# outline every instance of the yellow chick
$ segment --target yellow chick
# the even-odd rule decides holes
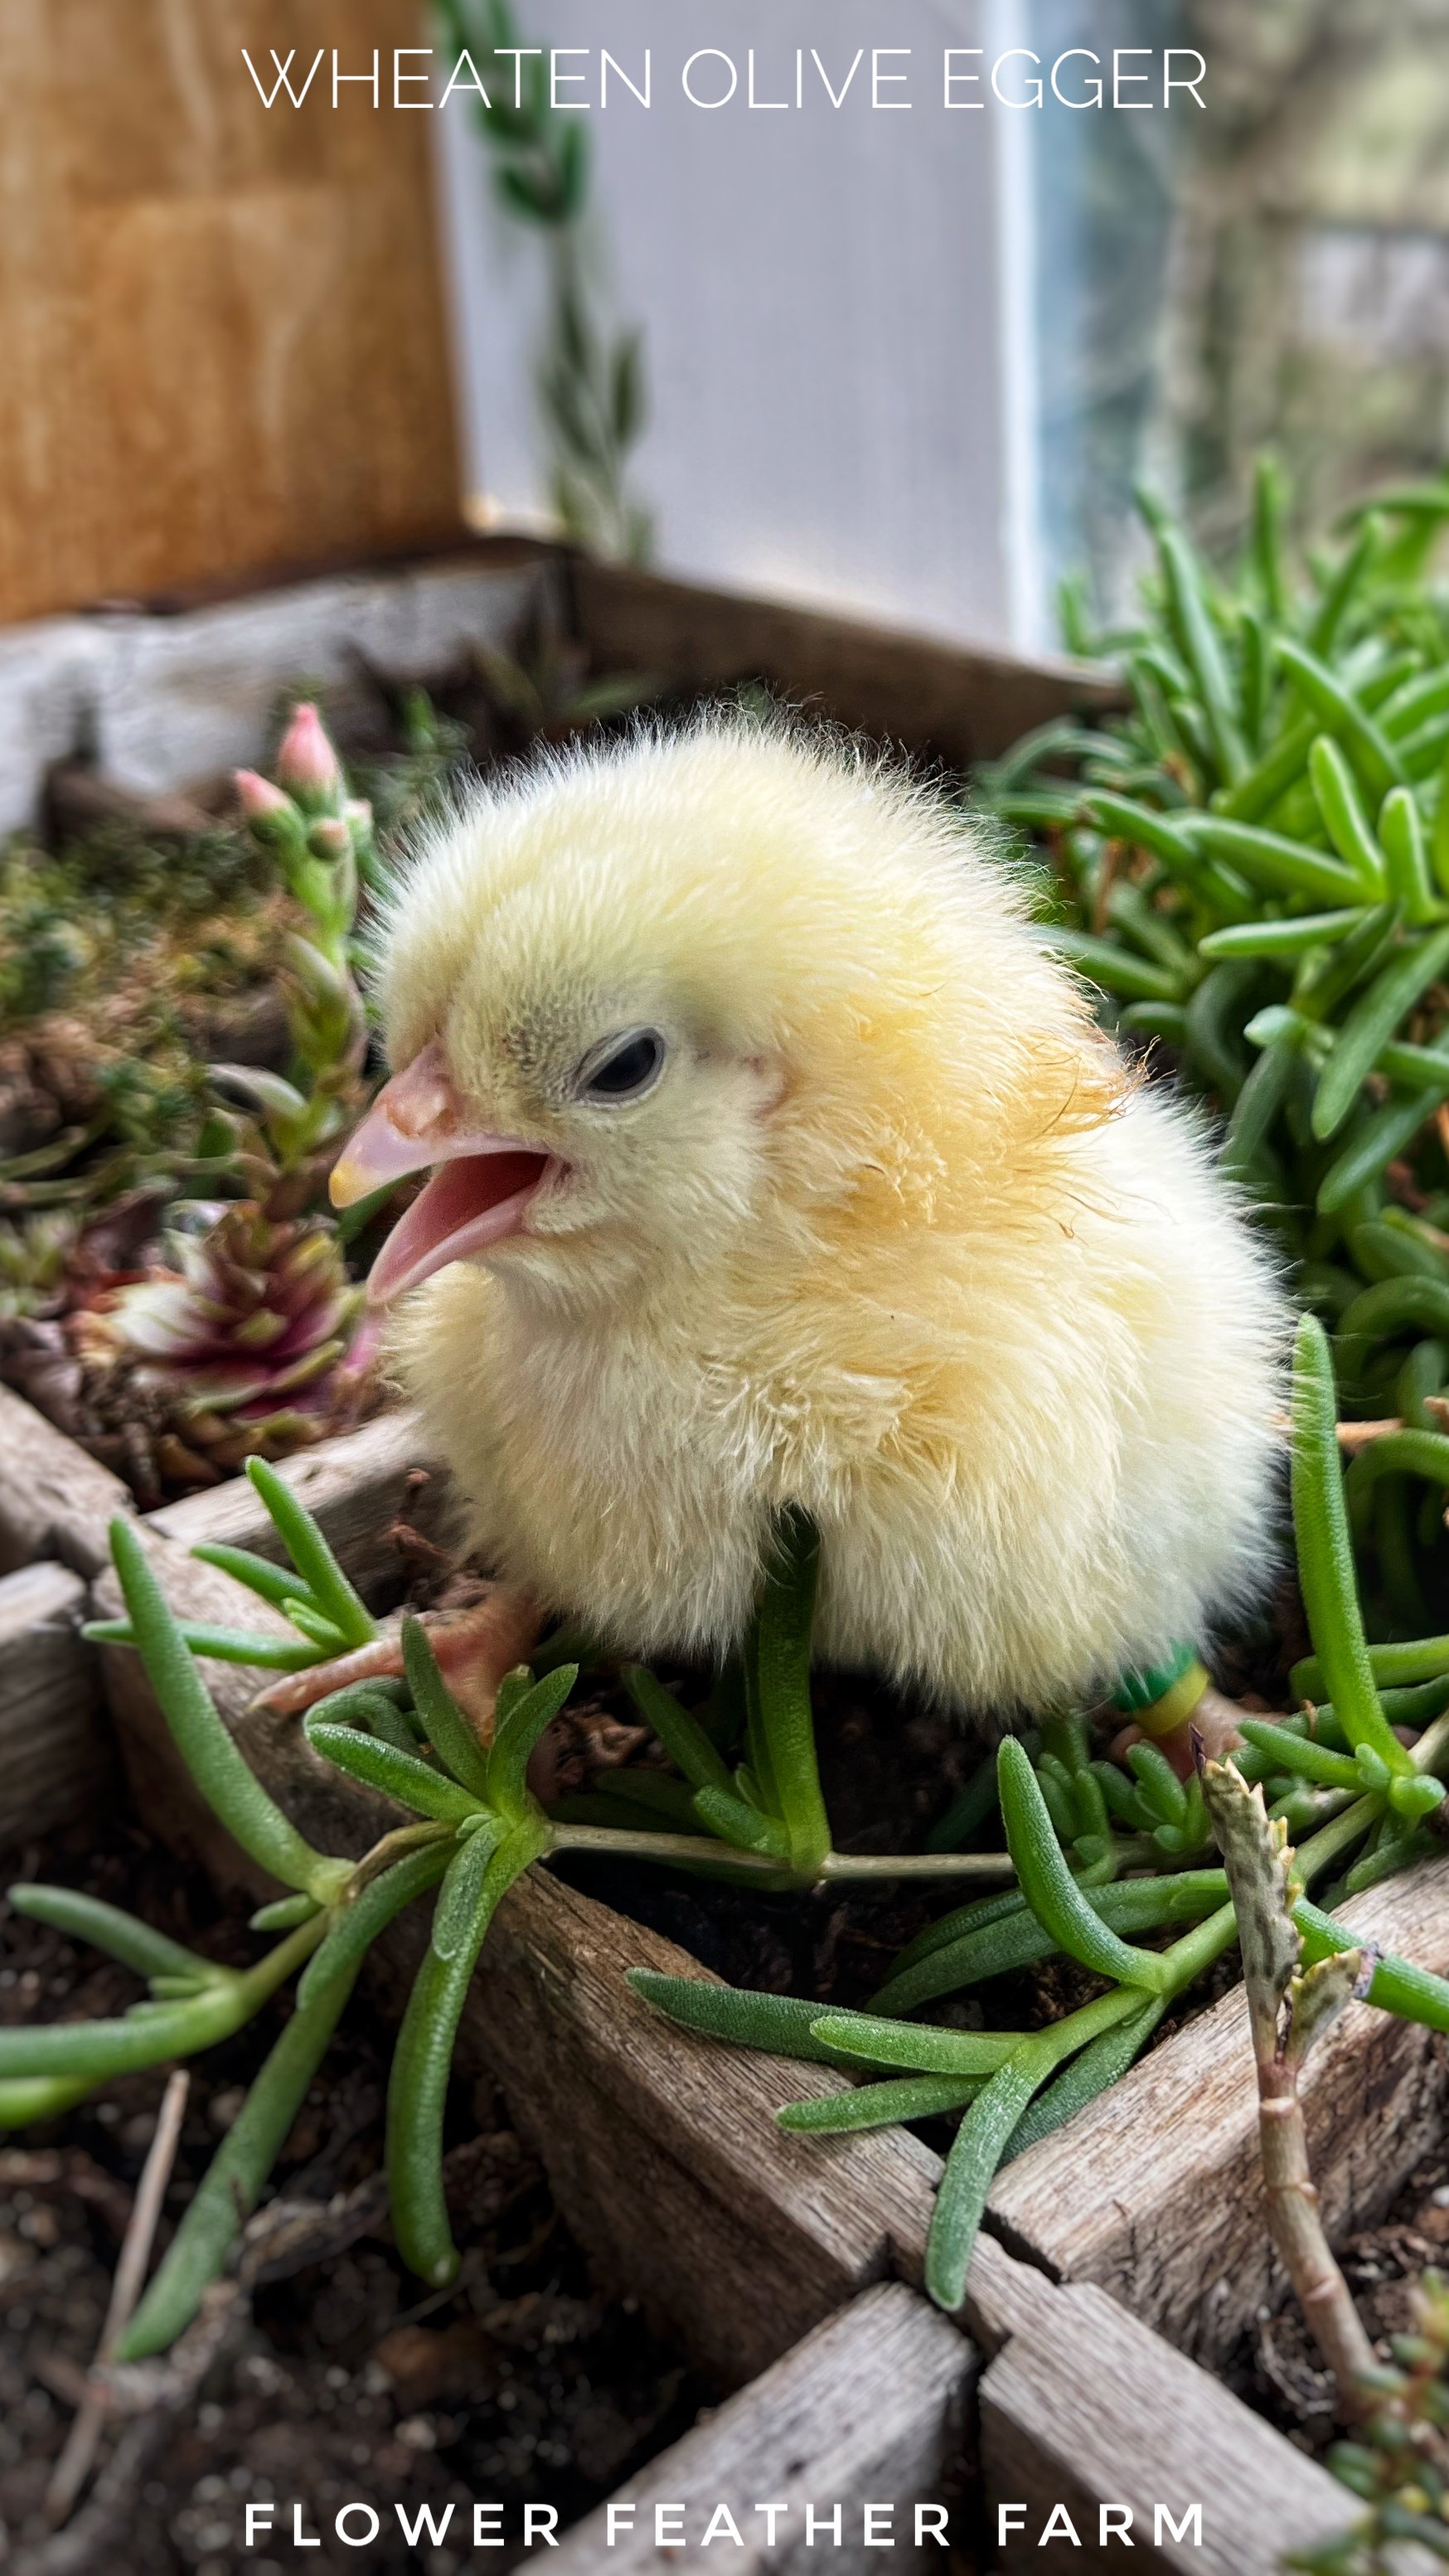
[[[398,1367],[471,1509],[470,1541],[502,1576],[629,1654],[723,1656],[747,1628],[775,1514],[802,1505],[822,1535],[817,1652],[978,1712],[1095,1699],[1127,1668],[1153,1664],[1259,1594],[1273,1558],[1287,1305],[1192,1115],[1135,1078],[1093,1021],[1084,990],[1034,935],[1017,877],[970,821],[866,747],[713,714],[685,729],[572,752],[483,788],[429,832],[398,888],[378,949],[392,1077],[334,1179],[342,1204],[394,1173],[438,1167],[383,1249],[372,1294],[393,1300]]]

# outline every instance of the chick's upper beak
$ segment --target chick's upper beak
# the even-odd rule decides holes
[[[369,1303],[384,1304],[452,1262],[522,1230],[528,1206],[548,1166],[549,1155],[518,1140],[468,1125],[468,1112],[447,1072],[440,1041],[434,1041],[402,1072],[388,1081],[332,1171],[329,1187],[334,1206],[350,1206],[383,1183],[435,1165],[451,1167],[437,1171],[392,1232],[374,1264],[368,1283]]]
[[[332,1171],[328,1188],[334,1207],[345,1208],[377,1188],[385,1180],[400,1178],[439,1162],[487,1149],[493,1138],[467,1130],[465,1110],[446,1070],[440,1041],[435,1040],[385,1085]]]

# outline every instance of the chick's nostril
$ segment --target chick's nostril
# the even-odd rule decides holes
[[[446,1084],[439,1082],[426,1085],[409,1094],[399,1096],[389,1104],[390,1122],[400,1134],[415,1140],[453,1132],[460,1122],[460,1103]]]
[[[440,1041],[434,1040],[401,1072],[390,1079],[379,1098],[378,1107],[382,1108],[395,1132],[411,1140],[425,1140],[433,1135],[444,1137],[455,1133],[463,1119],[463,1105],[447,1072]]]

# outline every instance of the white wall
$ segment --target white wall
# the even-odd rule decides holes
[[[998,110],[944,114],[940,101],[944,45],[1012,42],[1012,0],[520,0],[527,39],[588,47],[589,122],[616,312],[646,326],[652,424],[637,453],[636,480],[653,513],[663,566],[724,584],[831,601],[953,636],[1032,641],[1029,504],[1007,458],[1023,463],[1025,391],[999,289],[998,210],[1012,199],[1011,155],[1025,120]],[[536,240],[498,209],[462,93],[436,118],[470,492],[525,521],[543,505],[530,387],[543,269]],[[713,114],[687,105],[679,70],[695,46],[722,46],[740,67],[739,94]],[[911,112],[870,108],[871,48],[911,46]],[[607,113],[597,113],[599,45],[605,44],[638,82],[645,44],[653,48],[653,105],[647,114],[612,81]],[[748,110],[745,58],[754,45],[758,98],[794,100],[796,46],[805,53],[805,109]],[[859,45],[866,53],[843,108],[833,111],[809,58],[815,46],[837,89]],[[724,71],[710,63],[695,74],[700,90]]]

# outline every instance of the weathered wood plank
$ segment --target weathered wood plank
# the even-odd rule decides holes
[[[0,1573],[8,1573],[39,1558],[56,1557],[82,1575],[93,1576],[108,1559],[107,1525],[114,1514],[135,1508],[123,1482],[52,1425],[37,1410],[9,1389],[0,1385]]]
[[[626,1969],[646,1965],[677,1976],[703,1973],[682,1951],[538,1870],[500,1907],[469,2008],[476,2037],[501,2079],[514,2117],[546,2163],[555,2195],[573,2230],[611,2278],[634,2289],[699,2363],[730,2386],[745,2382],[825,2315],[894,2268],[900,2246],[920,2245],[929,2220],[932,2174],[897,2134],[812,2141],[781,2132],[772,2114],[787,2101],[830,2088],[829,2071],[752,2053],[724,2052],[662,2020],[624,1985]]]
[[[1271,2250],[1263,2208],[1253,2064],[1241,1988],[1185,2026],[1068,2126],[1005,2168],[989,2197],[989,2221],[1009,2246],[1063,2279],[1097,2282],[1186,2351],[1221,2361],[1263,2304],[1278,2304],[1286,2287]],[[1337,2238],[1380,2217],[1408,2172],[1441,2132],[1449,2080],[1449,2046],[1440,2036],[1362,2006],[1352,2006],[1312,2053],[1303,2086],[1310,2150],[1329,2233]],[[1449,1862],[1447,1857],[1365,1893],[1342,1908],[1342,1918],[1364,1937],[1441,1975],[1449,1973]]]
[[[52,1559],[0,1578],[0,1848],[72,1821],[94,1808],[114,1784],[115,1762],[110,1733],[102,1719],[97,1658],[79,1634],[88,1596],[83,1580]]]
[[[984,2232],[978,2238],[970,2269],[960,2320],[983,2355],[994,2356],[1012,2336],[1020,2332],[1051,2333],[1057,2312],[1058,2288],[1039,2267],[1013,2258],[995,2238]],[[917,2248],[904,2240],[897,2248],[903,2277],[918,2280],[920,2273],[912,2268]],[[934,2191],[942,2170],[942,2160],[922,2146],[919,2153],[930,2161],[926,2178]]]
[[[928,749],[964,764],[1003,753],[1024,731],[1054,716],[1118,705],[1120,684],[1097,668],[1063,660],[1035,662],[913,635],[824,611],[699,587],[619,565],[579,561],[574,566],[575,613],[581,635],[601,668],[660,672],[673,690],[720,690],[749,677],[765,677],[788,699],[912,751]]]
[[[321,0],[288,32],[255,7],[171,6],[171,0],[11,0],[0,16],[0,78],[13,120],[0,186],[1,473],[8,502],[0,526],[0,612],[9,618],[255,563],[432,536],[458,527],[457,469],[427,119],[388,112],[390,48],[427,42],[421,13],[403,0]],[[381,114],[367,85],[332,96],[327,58],[301,111],[266,109],[240,58],[245,40],[270,91],[267,46],[297,41],[299,84],[316,48],[339,46],[343,73],[366,73],[382,49]]]
[[[902,2132],[832,2142],[788,2138],[770,2116],[783,2102],[839,2081],[826,2070],[723,2050],[656,2017],[623,1982],[630,1965],[701,1974],[673,1945],[613,1914],[541,1868],[531,1871],[501,1907],[459,2031],[458,2068],[496,2072],[521,2130],[542,2153],[560,2209],[607,2279],[630,2289],[694,2362],[727,2388],[745,2385],[842,2307],[872,2318],[906,2318],[943,2358],[956,2333],[899,2287],[873,2308],[869,2295],[893,2271],[918,2280],[940,2161]],[[963,2319],[981,2349],[998,2355],[984,2382],[983,2422],[994,2502],[1028,2506],[1030,2562],[1009,2537],[1004,2564],[1116,2565],[1121,2542],[1096,2549],[1102,2505],[1132,2508],[1139,2566],[1268,2576],[1284,2550],[1342,2525],[1344,2494],[1201,2371],[1094,2287],[1060,2286],[986,2237],[974,2262]],[[302,1828],[326,1847],[358,1851],[391,1818],[311,1755],[293,1728],[247,1710],[252,1677],[213,1667],[219,1701],[245,1750]],[[847,2475],[865,2437],[854,2432],[783,2486],[750,2416],[740,2418],[762,2480],[743,2502],[786,2492],[833,2507],[870,2489],[899,2501],[937,2482],[919,2446],[920,2411],[893,2428],[891,2351],[876,2335],[867,2430],[880,2433],[875,2478]],[[114,1702],[150,1821],[164,1835],[201,1850],[222,1877],[262,1884],[178,1789],[178,1767],[134,1656],[109,1655]],[[629,2491],[639,2503],[733,2500],[725,2437],[708,2424]],[[1226,2193],[1191,2184],[1164,2204],[1139,2176],[1143,2230],[1179,2242],[1183,2212],[1204,2210],[1234,2269],[1261,2242],[1261,2220],[1236,2226]],[[375,2005],[395,2016],[426,1939],[418,1909],[379,1947],[370,1984]],[[232,1587],[148,1528],[180,1609],[224,1616]],[[1056,2186],[1065,2211],[1090,2208],[1103,2189],[1079,2154]],[[1180,2518],[1193,2502],[1203,2505],[1203,2546],[1152,2531],[1156,2505]],[[1375,2067],[1378,2046],[1404,2044],[1388,2023],[1358,2015],[1358,2065]],[[1154,2156],[1166,2157],[1185,2126],[1175,2092],[1148,2133]],[[1036,2547],[1055,2504],[1069,2510],[1084,2548]],[[1404,1891],[1393,1911],[1394,1938],[1423,1954]],[[1420,1877],[1412,1911],[1430,1917],[1443,1893],[1434,1871]],[[615,2544],[656,2548],[651,2509]],[[597,2548],[589,2526],[569,2547]],[[1200,2266],[1212,2260],[1192,2226]],[[1350,2190],[1369,2187],[1354,2162]],[[756,2563],[789,2567],[781,2551]]]
[[[694,1962],[539,1872],[501,1910],[464,2038],[498,2069],[549,2162],[561,2206],[603,2263],[632,2284],[727,2377],[742,2378],[886,2269],[919,2281],[939,2161],[906,2133],[849,2141],[787,2140],[770,2114],[817,2083],[816,2071],[721,2053],[649,2014],[622,1984],[631,1963],[695,1974]],[[991,2225],[1047,2273],[1098,2281],[1188,2349],[1219,2357],[1276,2287],[1261,2209],[1252,2075],[1240,2005],[1233,1996],[1184,2030],[1071,2128],[1007,2168],[992,2193]],[[1319,2048],[1306,2091],[1327,2211],[1338,2229],[1369,2221],[1428,2142],[1442,2113],[1446,2052],[1428,2033],[1357,2008]],[[310,1754],[292,1724],[248,1710],[255,1677],[221,1665],[209,1672],[220,1706],[250,1758],[301,1825],[331,1849],[359,1851],[388,1816]],[[141,1811],[225,1878],[239,1875],[239,1857],[187,1787],[134,1655],[106,1656],[112,1704]],[[1433,1966],[1449,1964],[1448,1861],[1360,1900],[1353,1913],[1364,1932]],[[164,1578],[177,1607],[198,1618],[236,1617],[240,1602],[228,1580],[182,1555],[152,1521],[147,1532],[164,1550]],[[967,2318],[988,2349],[1011,2327],[1009,2315],[992,2327],[991,2253],[983,2246]],[[421,1938],[421,1924],[398,1931],[388,1973],[394,2003]],[[762,2287],[761,2245],[770,2246],[779,2292]],[[268,1624],[259,1605],[245,1607],[248,1624]]]
[[[370,1601],[397,1580],[401,1563],[388,1532],[405,1509],[411,1525],[435,1537],[446,1522],[447,1499],[443,1476],[414,1412],[400,1407],[384,1413],[362,1427],[281,1462],[277,1471],[317,1519],[349,1576]],[[285,1553],[271,1521],[249,1481],[244,1476],[169,1504],[146,1516],[146,1527],[184,1550],[204,1542],[241,1546],[281,1562]],[[411,1480],[419,1470],[429,1481],[415,1487]]]
[[[241,596],[167,604],[167,613],[129,613],[105,621],[106,649],[95,664],[88,730],[97,762],[110,778],[142,794],[159,795],[235,767],[265,763],[279,697],[305,673],[308,687],[323,691],[335,716],[366,709],[368,693],[361,671],[385,675],[395,683],[430,680],[465,661],[475,645],[508,648],[532,602],[558,579],[547,562],[479,544],[393,565],[364,565],[326,577],[252,587]]]
[[[610,2502],[572,2529],[550,2561],[558,2576],[592,2576],[605,2563],[620,2576],[653,2576],[662,2564],[709,2568],[720,2545],[739,2576],[803,2576],[825,2556],[838,2576],[866,2576],[887,2558],[894,2569],[943,2565],[939,2545],[915,2546],[916,2504],[934,2503],[937,2524],[950,2509],[938,2500],[959,2469],[966,2397],[975,2362],[969,2343],[911,2292],[894,2283],[871,2290],[812,2332],[796,2348],[627,2483]],[[745,2545],[737,2546],[722,2519],[708,2548],[703,2537],[723,2505]],[[876,2506],[873,2541],[865,2540],[867,2504]],[[820,2518],[812,2541],[807,2517],[811,2508]],[[832,2514],[838,2507],[840,2540],[832,2540]]]
[[[999,2531],[1002,2569],[1032,2568],[1047,2576],[1132,2566],[1142,2576],[1278,2576],[1286,2552],[1322,2541],[1353,2522],[1354,2498],[1214,2380],[1092,2286],[1073,2286],[1053,2292],[1048,2324],[1028,2326],[1013,2336],[980,2381],[981,2448],[994,2536]],[[1165,2507],[1178,2527],[1193,2504],[1201,2507],[1201,2542],[1154,2529],[1157,2510]],[[1131,2559],[1123,2537],[1103,2536],[1103,2507],[1130,2510]],[[1055,2506],[1070,2516],[1075,2545],[1060,2523],[1044,2547],[1041,2537]],[[1026,2508],[998,2523],[1003,2506]]]

